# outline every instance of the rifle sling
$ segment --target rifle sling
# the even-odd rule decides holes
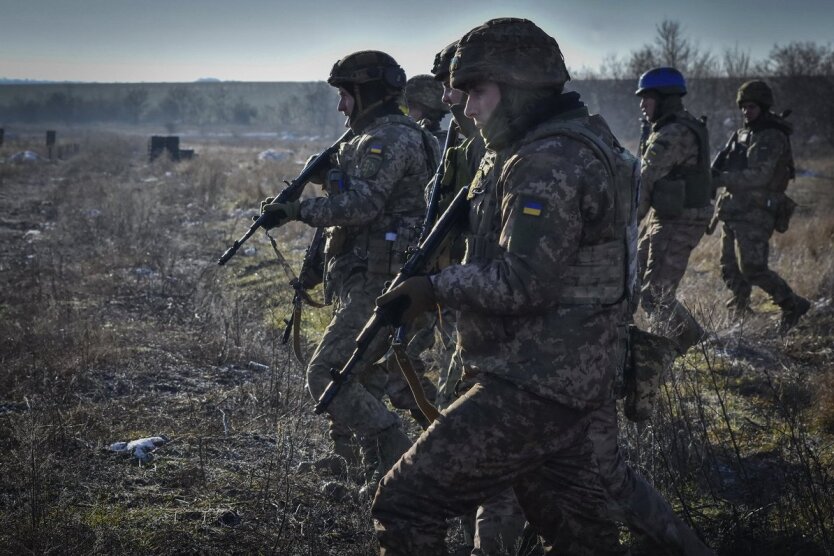
[[[292,317],[291,315],[292,323],[292,346],[293,352],[298,362],[305,366],[307,363],[302,352],[301,347],[300,333],[302,309],[303,307],[302,303],[298,302],[293,305]]]
[[[411,390],[413,396],[419,408],[430,423],[435,421],[441,414],[438,410],[427,398],[424,390],[417,374],[408,356],[402,343],[396,342],[392,344],[392,348],[399,367]]]

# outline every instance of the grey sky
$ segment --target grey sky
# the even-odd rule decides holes
[[[360,2],[328,0],[289,1],[263,0],[0,0],[0,77],[59,80],[104,81],[191,81],[203,77],[245,81],[288,81],[325,79],[334,60],[351,51],[370,48],[389,51],[410,75],[429,72],[434,53],[477,24],[496,16],[528,17],[559,40],[570,68],[597,67],[606,55],[616,53],[622,57],[653,38],[656,24],[665,18],[679,20],[688,36],[702,48],[710,48],[717,54],[736,43],[757,59],[766,56],[774,44],[799,40],[830,44],[834,37],[834,5],[831,0],[520,0],[512,1],[474,0],[368,0]]]

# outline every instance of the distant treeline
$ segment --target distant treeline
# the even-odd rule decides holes
[[[654,40],[620,59],[617,55],[608,56],[598,70],[571,70],[575,78],[568,87],[580,91],[590,108],[606,117],[618,137],[627,142],[636,142],[640,132],[638,101],[633,94],[639,74],[653,67],[672,66],[681,70],[687,78],[689,90],[684,102],[692,114],[707,116],[714,150],[718,149],[733,129],[742,124],[735,100],[736,89],[744,81],[754,78],[766,79],[774,89],[777,111],[793,109],[790,121],[797,127],[794,140],[797,144],[834,143],[834,48],[810,42],[794,42],[783,45],[776,44],[764,60],[752,60],[748,51],[738,45],[717,55],[686,37],[679,21],[664,20],[657,25]],[[305,135],[338,136],[343,128],[343,118],[335,109],[337,100],[334,89],[323,82],[283,83],[199,82],[178,84],[46,84],[0,85],[0,126],[16,123],[78,124],[100,122],[161,125],[172,132],[191,127],[213,128],[231,126],[243,126]]]
[[[337,98],[332,87],[322,82],[303,83],[199,83],[177,84],[65,84],[0,86],[0,125],[47,123],[73,125],[92,123],[146,124],[163,126],[172,132],[195,127],[213,129],[232,126],[297,134],[334,137],[341,133],[344,119],[336,110]],[[834,143],[834,78],[823,76],[765,77],[774,89],[777,112],[789,108],[794,111],[789,120],[796,126],[795,143]],[[640,132],[638,99],[634,95],[636,79],[589,79],[572,81],[568,87],[580,92],[592,111],[601,113],[621,140],[636,142]],[[685,104],[694,115],[707,115],[714,150],[720,147],[732,131],[741,125],[741,116],[735,102],[736,89],[747,78],[690,78]]]
[[[163,125],[171,132],[187,127],[253,126],[257,128],[318,135],[333,135],[343,127],[343,119],[335,110],[337,99],[334,89],[323,82],[274,83],[210,82],[173,84],[157,83],[125,84],[96,84],[90,83],[7,85],[0,86],[0,123],[53,123],[62,124],[110,123]]]

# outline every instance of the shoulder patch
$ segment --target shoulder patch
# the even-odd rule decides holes
[[[513,220],[508,245],[509,252],[521,255],[529,255],[534,251],[540,240],[544,231],[546,211],[544,199],[526,195],[518,197],[516,201],[518,214]]]
[[[525,199],[522,204],[522,214],[530,216],[539,217],[541,216],[543,204],[539,201],[534,199]]]

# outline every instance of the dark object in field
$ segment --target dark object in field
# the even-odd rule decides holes
[[[340,144],[353,137],[354,131],[349,129],[333,144],[313,159],[292,182],[284,182],[288,185],[273,199],[272,204],[282,203],[297,200],[300,196],[304,188],[311,178],[320,170],[327,167],[330,163],[331,155],[337,151]],[[261,227],[270,214],[266,212],[261,214],[242,237],[235,242],[218,260],[218,264],[222,266],[232,258],[240,247]]]
[[[194,155],[194,149],[179,149],[180,141],[179,136],[152,136],[149,141],[148,147],[149,161],[152,162],[162,154],[167,152],[169,157],[175,161],[192,159]]]
[[[4,141],[4,128],[0,128],[0,146],[2,146]]]
[[[56,141],[56,131],[54,130],[47,130],[46,133],[46,145],[47,147],[51,147],[55,145]]]

